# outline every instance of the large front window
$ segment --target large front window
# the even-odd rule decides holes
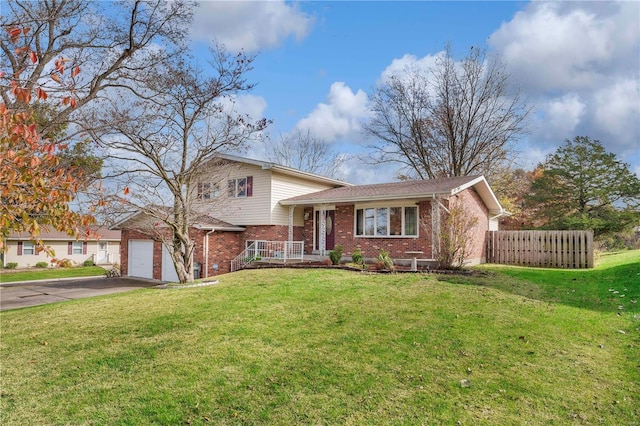
[[[366,208],[356,209],[356,236],[376,236],[380,237],[397,236],[417,236],[418,221],[417,207],[388,207]]]

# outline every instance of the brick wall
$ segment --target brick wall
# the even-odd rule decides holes
[[[350,257],[356,247],[361,250],[365,258],[373,258],[377,257],[381,249],[388,251],[392,258],[410,258],[404,252],[409,251],[424,251],[420,258],[430,258],[432,254],[430,229],[425,228],[422,223],[431,223],[431,205],[429,201],[423,201],[418,204],[420,230],[418,238],[395,237],[391,238],[367,237],[354,236],[355,218],[355,205],[336,206],[335,217],[335,244],[344,246],[343,256]],[[312,254],[314,235],[314,217],[313,208],[309,207],[304,210],[307,217],[304,223],[305,254]]]
[[[122,229],[121,234],[120,254],[121,262],[121,273],[126,276],[128,275],[129,265],[128,263],[129,259],[128,254],[129,244],[129,240],[153,240],[153,279],[161,279],[162,247],[161,242],[139,231],[130,229]]]
[[[422,201],[418,204],[419,218],[419,236],[415,238],[398,238],[363,237],[354,235],[355,213],[355,205],[336,206],[335,217],[335,244],[344,246],[343,256],[350,257],[356,247],[361,250],[365,258],[373,258],[377,257],[381,249],[388,251],[391,257],[397,259],[408,259],[407,251],[422,251],[421,259],[433,259],[432,234],[432,212],[431,201]],[[469,263],[482,263],[486,257],[485,252],[485,232],[488,228],[488,211],[480,197],[474,189],[470,188],[452,197],[451,202],[463,202],[467,206],[469,213],[478,218],[478,223],[471,232],[471,252],[469,258]],[[312,254],[314,235],[314,208],[308,207],[304,210],[307,218],[304,223],[305,254]],[[449,202],[444,199],[443,204],[447,207]]]
[[[205,276],[212,276],[216,274],[221,274],[230,272],[230,264],[232,260],[244,250],[244,244],[241,240],[243,234],[239,232],[215,232],[209,235],[208,260],[208,274]],[[214,271],[214,264],[218,264],[218,271]],[[205,277],[204,270],[201,277]],[[205,268],[205,262],[201,266]]]
[[[205,261],[204,256],[204,241],[207,231],[192,228],[190,231],[190,236],[195,245],[193,261],[201,264],[203,268],[208,267],[208,276],[213,275],[213,264],[217,263],[219,267],[218,273],[225,273],[230,271],[230,261],[241,252],[240,233],[234,232],[217,232],[210,235],[209,242],[209,253],[208,266]],[[151,237],[137,230],[123,229],[122,232],[120,249],[121,259],[121,270],[123,275],[128,275],[129,268],[128,261],[128,254],[129,240],[153,240],[153,278],[158,280],[162,279],[162,243],[159,239]],[[205,272],[201,270],[201,277],[205,277]]]
[[[455,201],[464,203],[465,206],[470,214],[478,219],[476,225],[469,233],[471,248],[469,256],[467,258],[467,264],[473,264],[484,263],[486,260],[486,247],[485,243],[486,233],[489,227],[489,212],[479,195],[472,187],[461,192],[452,198],[451,202]]]
[[[304,207],[304,226],[302,238],[304,242],[304,254],[312,254],[313,250],[314,234],[314,207]]]

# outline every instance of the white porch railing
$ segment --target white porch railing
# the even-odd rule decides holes
[[[259,240],[252,243],[239,255],[231,261],[231,272],[242,269],[252,262],[264,260],[268,261],[275,260],[281,261],[285,263],[292,260],[303,260],[304,241],[263,241]]]
[[[94,253],[93,255],[92,253],[92,260],[95,265],[112,265],[116,263],[120,263],[119,260],[119,254],[117,255],[113,253],[107,253],[106,257],[98,257],[98,254]]]

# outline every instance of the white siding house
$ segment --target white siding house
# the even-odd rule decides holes
[[[92,229],[93,235],[85,239],[79,239],[60,232],[43,232],[40,236],[45,246],[50,247],[54,253],[53,257],[43,251],[38,253],[35,248],[34,243],[30,241],[30,237],[27,233],[12,234],[6,240],[7,249],[3,256],[3,267],[10,263],[17,263],[18,268],[34,267],[38,262],[46,262],[49,266],[53,266],[50,260],[55,259],[59,260],[68,259],[75,265],[82,265],[85,261],[90,260],[99,265],[115,264],[120,262],[120,242],[121,236],[120,232],[97,227]]]

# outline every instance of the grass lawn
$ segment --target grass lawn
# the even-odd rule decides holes
[[[133,425],[158,424],[408,424],[617,424],[639,424],[640,414],[640,250],[603,259],[602,265],[591,271],[558,271],[484,266],[477,278],[412,274],[371,275],[337,270],[249,270],[220,276],[218,285],[171,290],[145,289],[127,293],[1,312],[0,358],[2,367],[0,409],[2,425],[45,424],[100,424]]]
[[[50,279],[104,275],[105,269],[97,266],[65,268],[33,269],[13,271],[4,270],[0,275],[0,283],[18,282],[23,281]]]

